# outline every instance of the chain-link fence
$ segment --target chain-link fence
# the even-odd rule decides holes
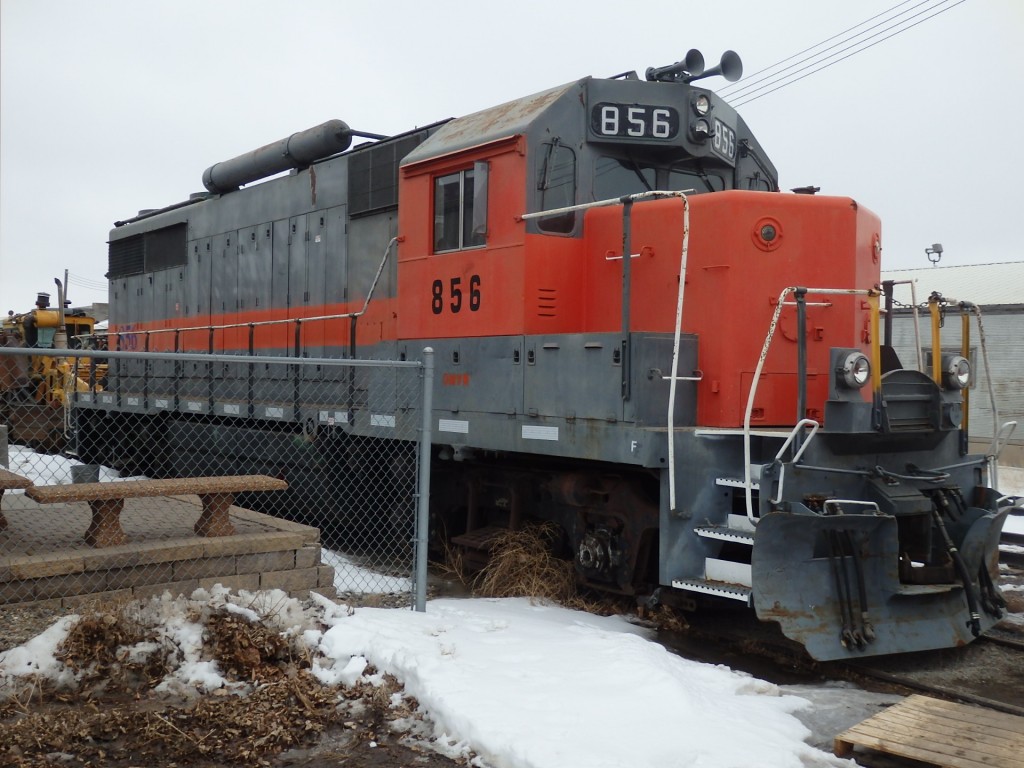
[[[420,462],[429,427],[422,417],[429,378],[420,362],[339,360],[93,351],[0,349],[0,425],[6,425],[6,445],[0,428],[0,479],[6,491],[0,500],[0,604],[55,600],[68,607],[85,600],[187,593],[218,584],[237,590],[282,589],[296,596],[314,592],[408,606],[416,584],[417,510],[430,464]]]

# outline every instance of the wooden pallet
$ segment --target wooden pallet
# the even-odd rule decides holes
[[[835,738],[834,751],[837,756],[849,756],[857,746],[946,768],[1020,768],[1024,763],[1024,717],[1002,713],[970,705],[958,704],[919,695],[912,695],[903,701],[845,731]]]

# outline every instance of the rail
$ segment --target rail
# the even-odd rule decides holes
[[[789,463],[794,464],[799,461],[807,447],[808,447],[820,428],[820,424],[816,420],[804,418],[798,421],[776,455],[775,461],[780,463],[780,472],[778,482],[778,489],[776,498],[772,499],[772,503],[778,503],[782,500],[785,474],[786,463],[781,461],[789,446],[802,437],[804,428],[811,427],[811,431],[806,440],[802,440]],[[748,519],[752,524],[756,524],[756,520],[752,514],[752,508],[748,505],[747,512]],[[748,476],[749,474],[749,460],[748,462]]]
[[[150,352],[150,335],[175,334],[175,346],[172,351],[176,353],[183,351],[178,349],[179,334],[186,333],[206,332],[210,334],[210,351],[213,351],[213,333],[219,331],[246,328],[250,330],[249,344],[251,352],[253,345],[253,330],[257,328],[279,325],[296,325],[296,339],[303,323],[322,322],[333,320],[358,319],[365,314],[374,295],[388,258],[399,238],[393,237],[386,247],[361,309],[355,312],[342,313],[239,323],[213,324],[183,327],[177,326],[172,328],[123,331],[109,331],[105,333],[95,333],[81,336],[80,338],[108,339],[113,337],[119,340],[123,336],[143,334],[144,340],[144,351]],[[350,346],[355,349],[355,324],[350,329]],[[296,347],[296,357],[299,351]]]
[[[998,488],[998,460],[1002,452],[1014,433],[1018,424],[1017,420],[1010,420],[1002,424],[995,432],[989,453],[986,457],[988,468],[991,488]],[[1004,431],[1006,434],[1003,438]]]
[[[876,515],[882,514],[878,505],[876,502],[850,499],[828,499],[824,501],[824,510],[826,515],[844,515],[843,505],[863,507],[870,509]]]
[[[886,289],[886,301],[885,310],[887,319],[886,328],[886,345],[892,347],[892,328],[893,294],[891,288],[897,285],[909,285],[911,294],[911,306],[914,328],[914,335],[917,370],[924,373],[924,363],[921,340],[918,306],[916,296],[916,280],[883,281],[883,285]]]

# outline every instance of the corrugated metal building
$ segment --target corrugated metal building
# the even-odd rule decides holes
[[[942,351],[959,352],[961,347],[961,313],[954,305],[961,300],[972,302],[979,306],[988,354],[989,368],[999,424],[1017,420],[1018,426],[1002,455],[1001,463],[1024,467],[1024,261],[1014,262],[883,271],[883,280],[913,281],[917,303],[920,308],[919,325],[925,350],[930,349],[930,322],[926,305],[931,292],[938,292],[952,305],[947,310],[942,330]],[[994,432],[993,412],[976,319],[972,319],[970,331],[971,360],[976,380],[970,391],[970,409],[969,422],[972,450],[987,452]],[[917,367],[911,286],[907,283],[896,285],[894,294],[898,303],[894,312],[893,345],[905,367]],[[923,360],[928,365],[930,357]]]

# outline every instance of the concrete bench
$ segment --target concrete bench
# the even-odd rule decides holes
[[[126,498],[154,497],[193,494],[198,495],[202,503],[202,511],[194,529],[198,536],[226,536],[234,534],[234,527],[230,521],[228,511],[234,502],[234,493],[285,490],[288,484],[283,480],[262,475],[244,475],[148,480],[132,480],[49,486],[33,486],[26,489],[26,496],[41,504],[87,501],[92,509],[92,521],[85,535],[85,541],[91,546],[99,548],[128,543],[120,521],[120,515]]]
[[[25,489],[33,485],[32,481],[22,476],[9,471],[0,467],[0,503],[2,503],[2,498],[4,491],[16,489]],[[5,530],[8,524],[6,519],[0,509],[0,531]]]

